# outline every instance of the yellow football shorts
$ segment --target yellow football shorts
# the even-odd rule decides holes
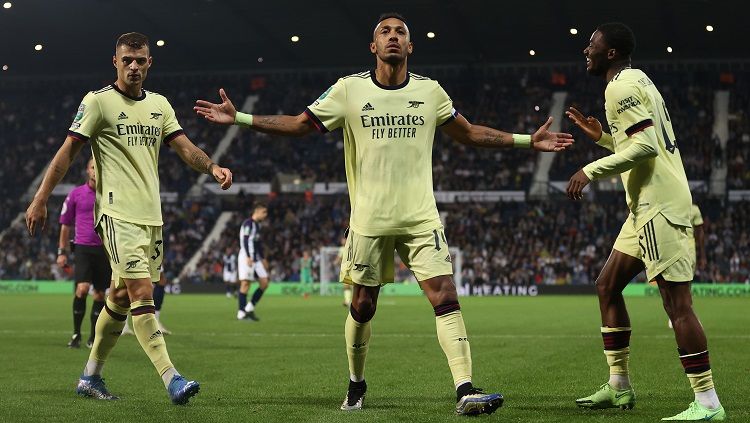
[[[112,270],[112,278],[115,282],[115,288],[125,288],[124,279],[136,279],[149,278],[153,281],[158,281],[160,276],[160,269],[163,259],[163,242],[161,226],[151,226],[132,223],[104,215],[96,225],[97,232],[102,240],[109,259]]]
[[[690,244],[695,242],[688,227],[672,224],[663,214],[659,213],[641,227],[636,226],[631,214],[624,224],[614,244],[614,249],[631,256],[638,258],[644,262],[646,269],[647,280],[653,280],[660,275],[668,282],[688,282],[693,280],[696,260],[695,248]]]
[[[354,284],[368,286],[379,286],[394,281],[394,250],[398,253],[402,261],[412,272],[418,281],[424,280],[443,275],[453,275],[453,267],[452,260],[443,228],[439,227],[435,229],[416,234],[378,236],[370,237],[358,234],[350,230],[348,234],[341,266],[340,280],[347,284]]]

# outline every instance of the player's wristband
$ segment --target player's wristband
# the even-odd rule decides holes
[[[57,251],[57,255],[67,255],[67,251],[66,250],[62,248],[58,248]]]
[[[253,115],[240,112],[236,112],[235,120],[235,124],[241,125],[244,126],[252,126],[253,120]]]
[[[530,148],[531,146],[531,135],[525,134],[517,134],[513,133],[512,136],[514,143],[513,147],[516,148]]]

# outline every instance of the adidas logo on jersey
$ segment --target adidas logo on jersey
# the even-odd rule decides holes
[[[128,119],[128,116],[123,112],[121,112],[118,117],[118,120]]]
[[[363,106],[362,111],[371,111],[375,110],[373,106],[368,102]]]

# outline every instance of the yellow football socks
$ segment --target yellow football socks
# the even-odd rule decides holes
[[[369,347],[369,342],[371,334],[371,330],[370,321],[362,323],[355,320],[349,312],[345,326],[345,338],[347,346],[347,354],[349,363],[350,379],[355,382],[360,382],[364,380],[364,373],[366,357]]]
[[[170,360],[167,350],[163,335],[159,329],[158,321],[155,316],[154,300],[138,300],[131,303],[131,311],[133,323],[133,329],[140,344],[152,362],[160,376],[164,374],[170,369],[174,367]]]
[[[120,306],[116,304],[107,298],[105,303],[104,312],[100,313],[95,326],[95,336],[94,341],[86,367],[84,371],[84,376],[100,375],[103,366],[107,358],[117,342],[126,323],[128,309]]]
[[[457,387],[467,382],[471,382],[472,376],[472,363],[470,346],[459,304],[455,303],[442,304],[435,307],[437,335],[441,347],[446,356],[452,375],[455,387]]]

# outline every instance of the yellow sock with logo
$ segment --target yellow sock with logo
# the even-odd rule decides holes
[[[359,316],[353,308],[347,316],[345,327],[345,338],[347,346],[347,353],[349,364],[350,380],[354,382],[360,382],[364,380],[364,373],[366,357],[369,347],[369,342],[371,334],[371,328],[370,321],[362,322],[357,320],[351,315],[354,313]]]
[[[446,356],[452,375],[455,387],[457,388],[466,383],[471,383],[472,379],[472,363],[470,346],[464,323],[458,302],[448,302],[434,307],[438,340],[442,349]]]
[[[125,325],[128,309],[120,306],[116,304],[107,297],[104,308],[104,312],[100,314],[96,322],[95,329],[95,336],[94,341],[86,367],[83,372],[85,376],[100,375],[105,362],[118,340]]]
[[[708,350],[697,353],[688,353],[686,349],[678,348],[678,352],[681,362],[695,394],[695,399],[704,406],[710,409],[716,409],[721,406],[715,390],[710,363]]]
[[[604,344],[604,351],[610,371],[610,376],[609,383],[612,388],[621,390],[630,388],[629,371],[629,354],[630,352],[629,343],[631,332],[631,327],[617,327],[613,328],[607,327],[601,327],[601,332]]]
[[[159,329],[158,321],[155,316],[155,310],[154,301],[150,299],[148,300],[138,300],[131,303],[131,312],[133,323],[133,328],[140,345],[149,357],[160,376],[167,374],[172,374],[174,367],[169,357],[163,335]],[[163,377],[166,386],[170,383]]]

